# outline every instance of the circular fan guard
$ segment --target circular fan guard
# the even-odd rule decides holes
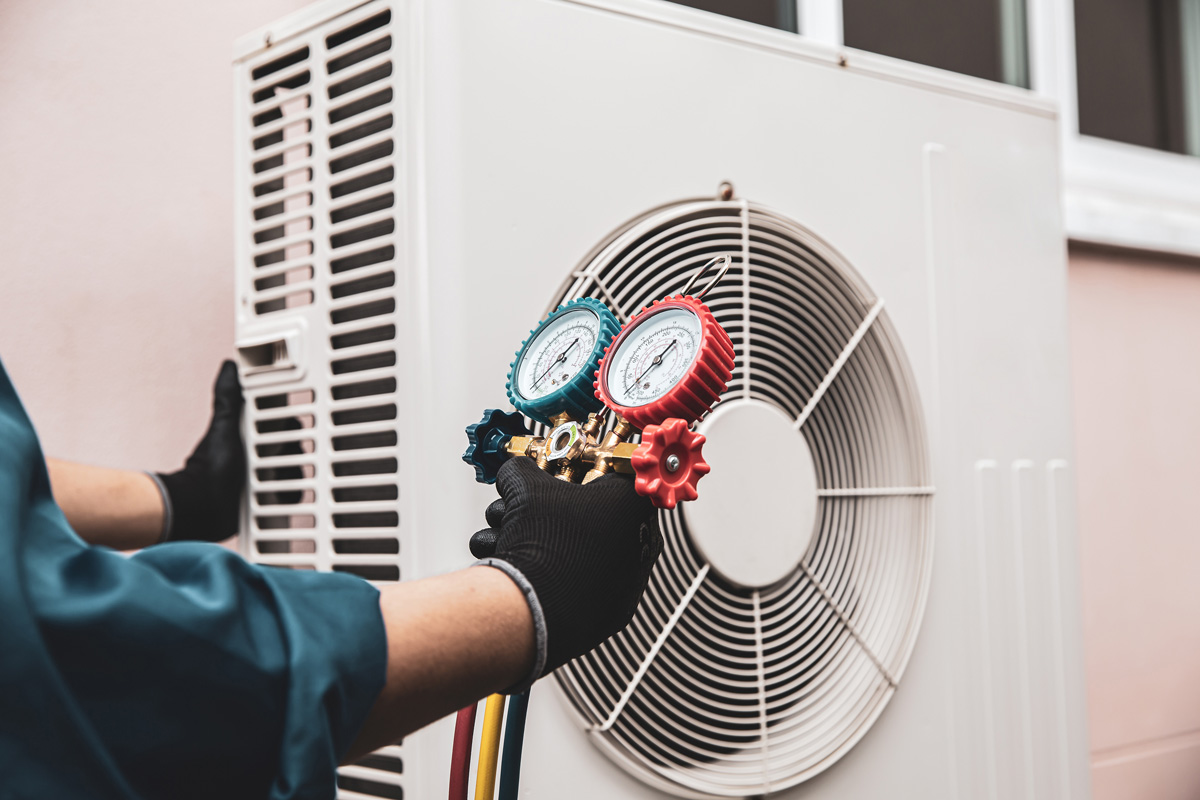
[[[557,680],[595,744],[626,770],[655,787],[686,797],[743,797],[777,791],[802,782],[830,766],[864,735],[896,689],[918,632],[932,560],[932,504],[927,449],[920,402],[900,341],[878,299],[839,253],[795,222],[754,204],[736,200],[684,202],[655,209],[623,226],[593,251],[567,281],[550,306],[581,296],[602,297],[625,323],[630,313],[681,288],[693,271],[717,254],[735,256],[729,274],[704,300],[731,336],[739,358],[725,397],[769,403],[794,419],[813,456],[818,488],[816,529],[805,557],[788,576],[770,587],[743,588],[723,579],[694,547],[681,509],[659,512],[666,546],[635,619],[625,631],[556,672]],[[737,464],[713,464],[714,470],[739,468]]]

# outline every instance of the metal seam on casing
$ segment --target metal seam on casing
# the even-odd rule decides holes
[[[988,532],[984,498],[985,490],[983,475],[985,471],[995,471],[999,465],[992,459],[980,459],[974,463],[975,515],[976,535],[979,541],[976,551],[976,561],[978,596],[981,611],[982,629],[980,644],[983,654],[981,661],[983,680],[983,685],[990,687],[995,686],[992,671],[992,650],[990,641],[991,615],[988,574],[986,568],[988,557],[987,536]],[[998,800],[998,776],[995,702],[991,691],[981,692],[984,717],[983,734],[988,793],[990,800]]]
[[[1031,715],[1032,700],[1029,644],[1028,613],[1024,591],[1017,591],[1015,601],[1019,611],[1017,617],[1020,634],[1018,644],[1020,661],[1019,684],[1021,695],[1021,718],[1024,731],[1023,755],[1027,796],[1035,796],[1035,756],[1033,750],[1033,723]],[[1020,472],[1034,469],[1035,463],[1029,459],[1016,459],[1010,464],[1013,518],[1012,538],[1018,587],[1025,587],[1025,573],[1024,538],[1026,534],[1023,511]]]
[[[1049,561],[1052,575],[1060,575],[1059,558],[1059,498],[1054,477],[1056,472],[1068,469],[1068,462],[1063,459],[1052,459],[1045,464],[1048,520],[1047,541],[1049,548]],[[1054,636],[1054,649],[1055,681],[1059,699],[1057,711],[1057,737],[1061,755],[1069,752],[1070,737],[1067,728],[1068,712],[1065,699],[1069,696],[1067,688],[1064,645],[1062,636]],[[1062,592],[1056,581],[1051,607],[1054,630],[1063,630]],[[1058,770],[1061,797],[1072,797],[1070,770],[1060,761]]]

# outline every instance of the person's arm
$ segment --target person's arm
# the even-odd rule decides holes
[[[55,459],[46,458],[54,497],[73,529],[87,543],[121,549],[138,549],[164,541],[220,541],[237,534],[240,499],[246,474],[245,453],[240,431],[240,417],[243,401],[236,365],[228,360],[222,366],[214,386],[212,414],[207,431],[179,472],[150,474],[92,466]]]
[[[54,499],[37,438],[0,364],[0,607],[19,659],[2,659],[12,700],[46,713],[0,716],[0,739],[18,737],[32,767],[72,762],[72,770],[41,770],[16,793],[31,797],[104,796],[189,797],[335,795],[337,762],[390,742],[494,690],[519,691],[565,660],[586,651],[629,622],[661,543],[649,504],[624,476],[607,476],[585,487],[558,481],[524,457],[500,469],[501,503],[488,508],[493,549],[484,566],[380,590],[354,575],[256,566],[223,547],[188,542],[145,548],[131,557],[87,545],[71,532]]]
[[[467,569],[441,576],[389,586],[381,589],[380,604],[388,642],[387,682],[344,762],[351,763],[374,749],[394,743],[400,738],[487,695],[514,686],[531,672],[536,651],[533,619],[523,593],[509,577],[496,569]]]
[[[153,479],[145,473],[99,467],[48,458],[46,462],[55,499],[76,533],[88,543],[120,549],[138,549],[157,543],[163,538],[164,510],[161,493]]]
[[[591,649],[626,626],[633,617],[662,546],[654,509],[625,476],[609,475],[585,486],[563,482],[538,469],[531,458],[513,458],[500,469],[497,486],[502,498],[487,509],[489,528],[472,537],[472,552],[480,558],[479,567],[381,589],[380,604],[387,641],[387,679],[345,761],[352,761],[490,693],[522,691],[537,679]]]

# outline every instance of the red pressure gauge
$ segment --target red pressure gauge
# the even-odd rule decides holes
[[[704,304],[695,297],[679,295],[655,302],[635,315],[608,347],[597,371],[596,394],[610,408],[637,428],[643,429],[671,418],[680,418],[689,423],[696,421],[716,403],[730,380],[734,363],[734,348],[727,334]]]
[[[678,295],[659,300],[638,312],[607,348],[597,371],[596,394],[610,409],[643,432],[643,440],[632,457],[638,493],[652,497],[658,507],[673,508],[677,501],[695,499],[698,479],[710,470],[700,453],[705,438],[687,429],[716,404],[731,378],[736,356],[729,337],[700,298],[729,270],[729,257],[720,257],[701,268],[696,277],[721,259],[725,268],[696,296],[686,295],[691,283]]]

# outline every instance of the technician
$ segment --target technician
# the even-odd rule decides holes
[[[504,464],[497,483],[501,498],[486,509],[489,528],[475,538],[495,541],[495,554],[473,568],[378,589],[355,576],[259,567],[211,541],[234,533],[244,468],[238,422],[243,402],[234,366],[227,362],[217,381],[210,429],[180,472],[157,476],[47,460],[6,372],[0,363],[0,799],[333,798],[336,768],[493,692],[519,690],[622,629],[632,617],[663,544],[652,507],[625,477],[608,476],[585,486],[556,481],[523,457]],[[129,557],[108,548],[146,547]]]

